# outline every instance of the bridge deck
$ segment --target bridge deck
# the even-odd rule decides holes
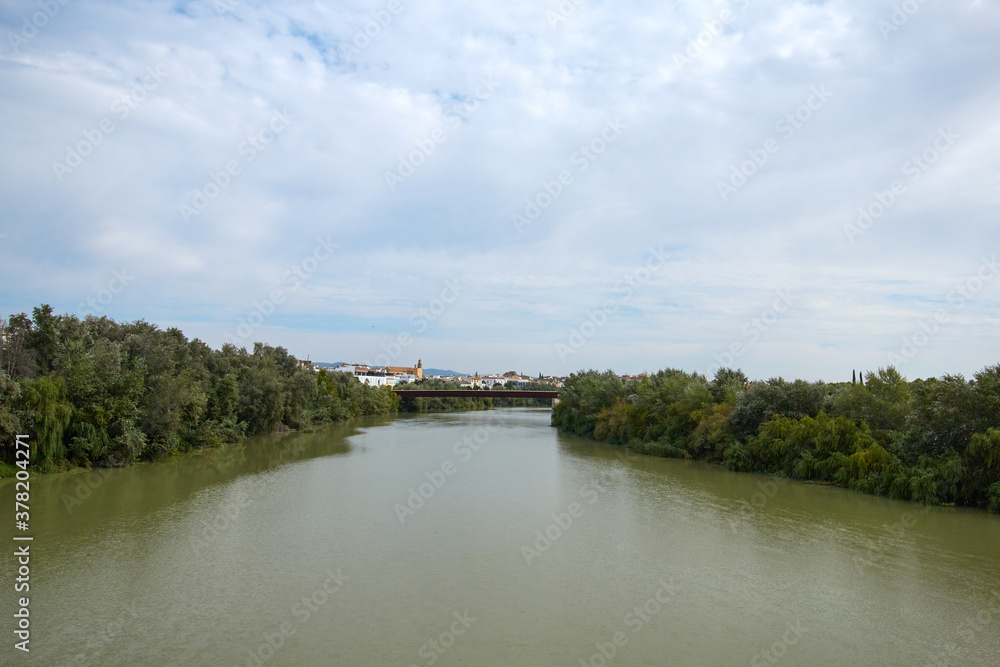
[[[401,397],[450,398],[518,398],[555,399],[559,397],[559,391],[507,390],[394,390],[395,393]]]

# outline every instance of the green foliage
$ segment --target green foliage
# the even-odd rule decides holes
[[[909,385],[893,366],[874,373],[867,373],[865,384],[851,385],[838,392],[833,401],[835,415],[848,417],[858,422],[865,422],[874,430],[902,430],[910,414],[911,396]]]
[[[20,401],[21,391],[20,383],[8,377],[7,372],[0,368],[0,436],[5,444],[11,442],[17,434],[21,433],[21,420],[19,412],[16,407]]]
[[[987,509],[991,512],[996,513],[1000,513],[1000,482],[999,482],[992,485],[989,489],[989,495]]]
[[[599,412],[617,403],[626,397],[624,383],[610,370],[602,373],[592,370],[571,375],[565,383],[560,395],[560,401],[553,409],[552,424],[562,430],[584,437],[593,437]]]
[[[722,403],[707,406],[692,413],[692,418],[697,419],[697,423],[689,439],[689,450],[694,458],[704,459],[714,461],[721,461],[724,456],[724,452],[730,441],[730,435],[727,425],[727,420],[733,409],[733,405],[727,401]]]
[[[966,473],[959,488],[961,494],[957,501],[967,504],[987,505],[993,511],[1000,511],[996,504],[1000,499],[994,492],[1000,492],[1000,440],[1000,429],[990,428],[987,432],[974,434],[962,458]]]
[[[773,378],[765,382],[754,382],[738,394],[734,409],[729,418],[729,424],[735,438],[742,440],[755,434],[764,422],[768,421],[775,415],[782,415],[796,419],[804,417],[815,417],[820,412],[827,389],[823,383],[810,383],[799,379],[790,383],[781,378]]]
[[[395,412],[398,400],[393,393],[365,386],[346,373],[318,374],[301,368],[287,350],[256,343],[252,352],[229,345],[215,351],[199,340],[189,340],[177,329],[162,330],[146,322],[118,323],[107,318],[54,315],[49,305],[35,308],[31,319],[22,313],[0,322],[0,429],[6,449],[0,450],[0,458],[12,463],[13,455],[8,446],[16,433],[27,433],[38,450],[32,452],[32,464],[48,468],[65,464],[115,466],[239,440],[249,434],[311,426],[368,414]]]
[[[35,437],[31,439],[31,448],[30,455],[33,460],[39,456],[44,464],[50,466],[64,457],[65,451],[63,436],[65,429],[69,424],[73,409],[67,398],[66,382],[60,377],[44,376],[26,383],[23,399],[33,426]]]
[[[9,377],[34,377],[34,355],[27,346],[33,334],[33,321],[22,313],[6,319],[0,317],[0,370]]]
[[[893,466],[896,459],[872,438],[866,425],[859,426],[849,419],[820,413],[816,418],[806,417],[795,420],[780,415],[762,425],[758,435],[750,437],[746,444],[732,447],[726,452],[725,463],[733,470],[770,473],[797,479],[827,482],[870,492],[878,492],[886,488],[887,470]]]
[[[741,371],[722,368],[710,382],[698,375],[672,369],[631,380],[622,380],[610,372],[588,371],[570,376],[551,420],[560,430],[626,447],[641,453],[721,462],[732,470],[765,473],[838,485],[864,492],[924,503],[951,503],[983,507],[1000,513],[1000,367],[985,368],[968,383],[960,375],[909,383],[892,366],[866,375],[863,383],[824,384],[777,379],[749,384]]]
[[[940,379],[918,380],[911,384],[913,399],[912,413],[906,428],[908,449],[916,455],[941,456],[950,451],[963,451],[972,435],[976,431],[974,405],[976,397],[974,387],[961,376],[947,375]]]
[[[737,394],[745,388],[749,381],[746,375],[739,369],[735,370],[728,368],[720,368],[716,373],[713,380],[710,385],[710,390],[715,401],[719,403],[728,403],[735,406]]]

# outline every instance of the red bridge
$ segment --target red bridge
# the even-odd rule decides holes
[[[426,398],[499,398],[554,399],[559,398],[559,391],[513,390],[394,390],[399,397]]]

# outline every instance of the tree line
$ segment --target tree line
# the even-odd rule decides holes
[[[31,464],[43,472],[75,466],[120,466],[182,452],[240,441],[246,436],[278,430],[303,429],[360,416],[394,413],[400,400],[391,391],[363,385],[347,373],[304,370],[284,348],[255,343],[251,352],[228,343],[217,351],[198,339],[189,340],[176,328],[161,329],[142,320],[121,324],[106,317],[55,315],[49,305],[34,308],[31,317],[23,313],[0,320],[0,476],[12,474],[15,434],[30,435]]]
[[[908,382],[893,366],[864,374],[860,382],[830,383],[773,378],[765,382],[750,382],[741,370],[720,369],[711,380],[701,374],[669,369],[625,381],[610,371],[602,373],[592,370],[575,374],[567,380],[552,414],[552,424],[565,432],[626,447],[640,453],[715,462],[735,471],[756,472],[831,484],[892,498],[927,503],[982,507],[1000,514],[1000,364],[982,369],[968,381],[961,374]]]

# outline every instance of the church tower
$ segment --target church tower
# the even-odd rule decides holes
[[[422,360],[418,359],[418,363],[415,369],[414,373],[418,378],[422,378],[423,369],[422,368]]]

